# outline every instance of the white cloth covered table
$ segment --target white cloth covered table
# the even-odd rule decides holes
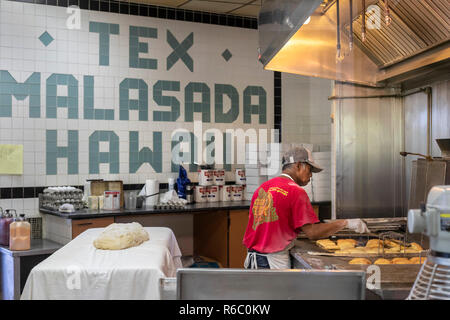
[[[176,270],[181,267],[181,253],[176,239],[171,229],[159,227],[145,227],[150,239],[138,246],[120,250],[100,250],[95,248],[93,244],[94,240],[105,228],[88,229],[56,252],[33,268],[26,282],[21,299],[145,299],[160,299],[159,284],[160,278],[176,276]]]

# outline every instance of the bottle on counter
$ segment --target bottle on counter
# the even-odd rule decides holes
[[[168,181],[168,187],[169,191],[174,190],[175,179],[173,178],[169,178]]]
[[[194,203],[194,188],[193,184],[189,183],[190,184],[187,184],[185,188],[186,192],[186,197],[187,203]]]
[[[28,250],[30,249],[31,230],[31,226],[29,222],[25,220],[25,214],[20,214],[20,217],[16,219],[10,226],[10,238],[9,242],[11,251]]]
[[[11,245],[10,244],[10,226],[14,221],[13,215],[12,213],[13,211],[15,215],[17,218],[16,210],[12,209],[6,209],[5,211],[0,218],[0,245],[7,246]]]

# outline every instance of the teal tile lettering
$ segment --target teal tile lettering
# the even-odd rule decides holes
[[[148,44],[139,42],[139,37],[153,38],[157,39],[157,29],[155,28],[142,27],[134,26],[130,26],[129,29],[129,67],[131,68],[152,69],[157,70],[157,59],[139,58],[139,53],[148,53],[149,51]]]
[[[90,135],[89,140],[89,174],[100,174],[100,163],[109,163],[109,174],[115,174],[119,173],[119,137],[112,131],[96,131]],[[100,152],[100,142],[103,141],[109,142],[109,152]]]
[[[84,119],[108,120],[114,120],[114,109],[94,109],[94,76],[84,76]]]
[[[68,170],[67,174],[78,174],[78,130],[67,130],[68,138],[68,145],[65,147],[61,146],[57,146],[57,130],[46,130],[46,175],[54,175],[58,174],[57,165],[57,158],[67,158],[67,164]]]
[[[60,107],[68,108],[68,119],[78,119],[78,81],[73,75],[59,74],[52,74],[47,78],[46,89],[47,95],[46,118],[57,118],[57,108]],[[57,85],[62,85],[67,86],[68,90],[67,89],[68,94],[66,97],[56,96],[56,97],[51,95],[57,92]]]
[[[187,51],[192,47],[194,40],[194,34],[191,32],[180,44],[172,33],[167,29],[167,42],[174,51],[167,57],[167,70],[170,70],[177,61],[181,59],[189,70],[192,72],[194,71],[194,62],[192,58]]]
[[[130,152],[129,157],[129,173],[136,173],[143,163],[149,163],[155,171],[155,172],[160,173],[162,172],[162,132],[153,131],[153,150],[147,147],[143,147],[140,151],[139,148],[139,131],[131,131],[129,134],[130,141],[129,148]]]
[[[129,120],[129,110],[139,110],[139,121],[148,121],[148,87],[144,80],[140,79],[136,79],[126,78],[120,83],[120,87],[119,91],[120,95],[119,106],[119,114],[120,120]],[[129,89],[138,89],[138,100],[130,99],[129,94]]]
[[[99,33],[99,65],[104,66],[109,66],[110,41],[110,34],[119,35],[119,24],[113,24],[98,22],[90,21],[89,26],[89,32]]]
[[[171,111],[153,111],[153,121],[166,121],[175,122],[179,118],[180,114],[180,104],[179,100],[175,97],[171,96],[163,96],[162,93],[163,90],[169,91],[173,91],[180,92],[180,81],[168,81],[158,80],[153,87],[153,98],[156,103],[160,106],[169,106],[171,109]]]
[[[238,118],[239,114],[239,95],[237,90],[234,86],[225,84],[215,84],[215,123],[232,123]],[[224,95],[228,96],[231,106],[228,111],[224,114]]]
[[[210,89],[207,84],[203,83],[190,82],[185,88],[185,122],[193,122],[194,116],[194,112],[198,112],[202,113],[202,122],[210,122],[211,117],[210,102]],[[195,91],[201,93],[202,101],[200,102],[194,102],[194,95]]]
[[[17,82],[8,71],[0,70],[0,117],[12,117],[12,95],[18,100],[24,100],[29,96],[29,118],[40,118],[41,108],[41,99],[40,92],[41,78],[39,72],[34,72],[22,83]],[[56,97],[56,90],[55,95]]]
[[[259,124],[266,124],[267,122],[266,116],[267,102],[267,96],[266,92],[263,87],[257,86],[248,86],[244,91],[244,123],[251,123],[252,114],[256,114],[259,115]],[[251,96],[258,96],[260,102],[256,105],[251,105]]]

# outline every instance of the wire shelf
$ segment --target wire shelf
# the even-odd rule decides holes
[[[450,300],[450,267],[446,265],[436,264],[432,257],[426,260],[421,269],[408,298],[408,300]]]

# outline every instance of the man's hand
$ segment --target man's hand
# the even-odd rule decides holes
[[[320,239],[322,238],[326,238],[335,233],[345,228],[348,220],[340,219],[342,220],[336,220],[326,223],[307,224],[301,227],[301,231],[303,231],[309,239],[314,240]]]
[[[370,231],[367,227],[367,225],[360,219],[346,219],[347,223],[346,227],[349,229],[353,230],[357,233],[369,233]]]

